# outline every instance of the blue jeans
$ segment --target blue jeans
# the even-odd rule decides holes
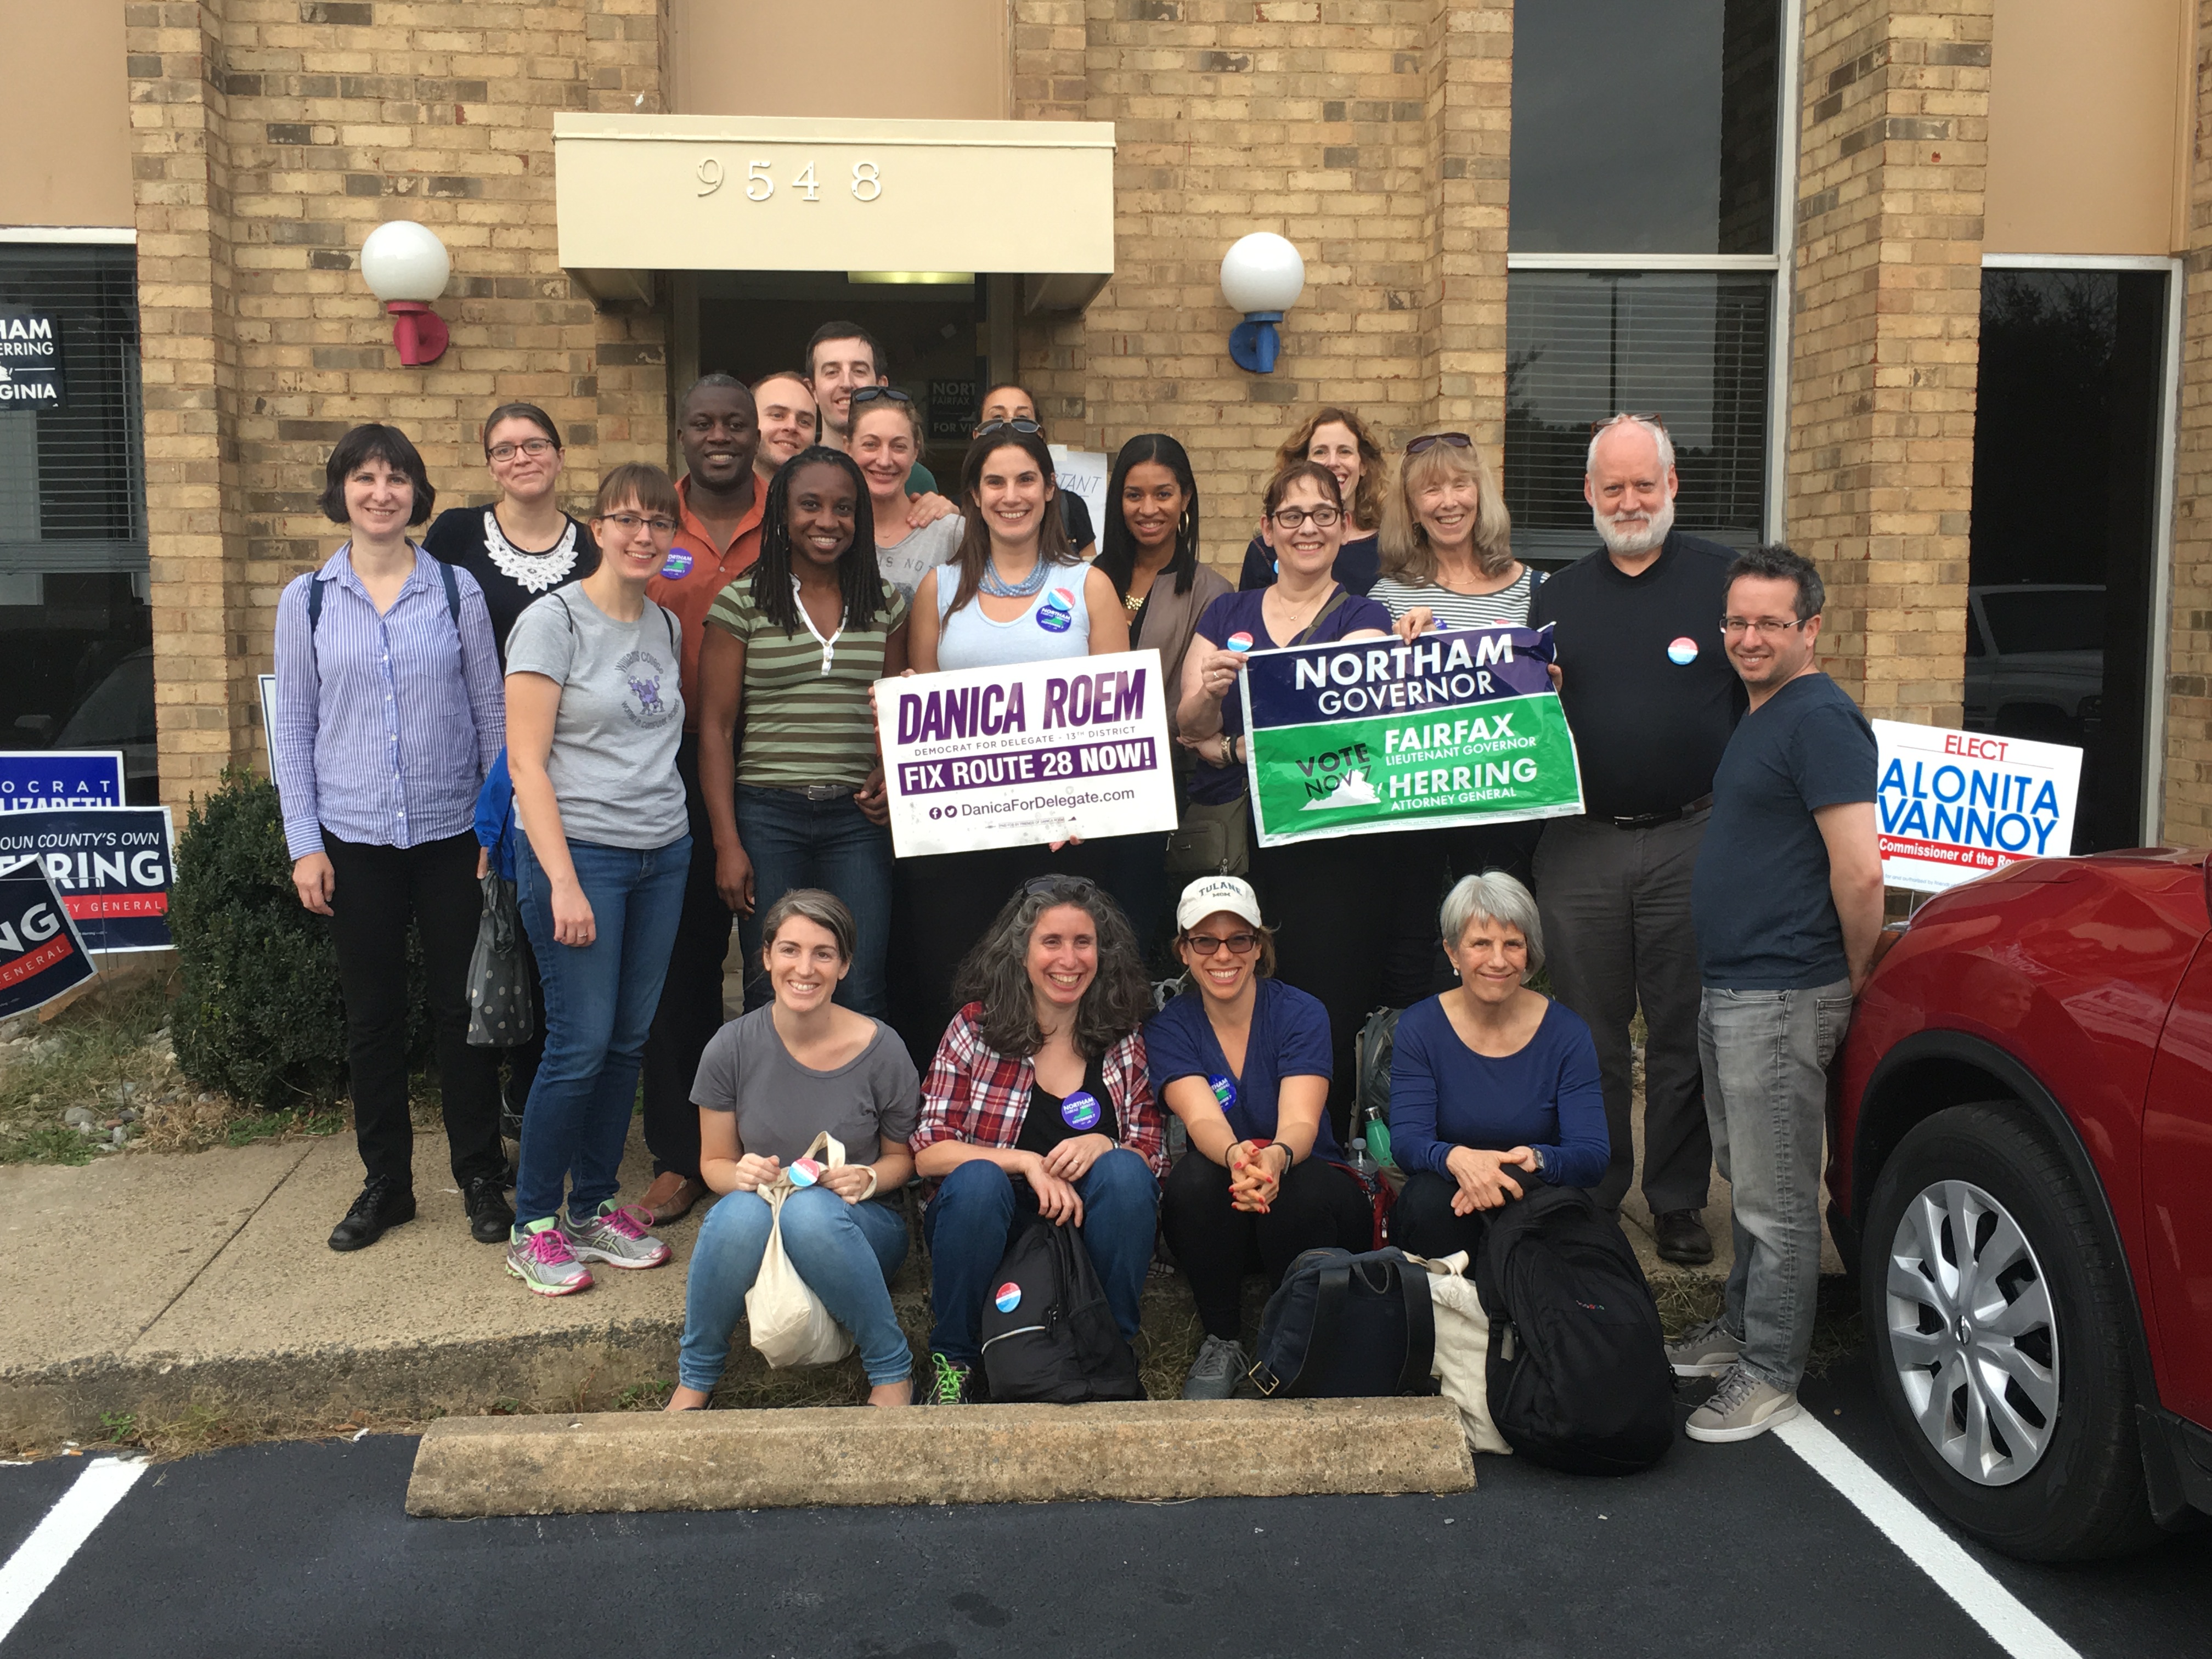
[[[869,821],[849,794],[824,801],[810,801],[799,791],[739,785],[735,794],[738,836],[756,872],[754,915],[739,920],[748,1011],[771,1000],[762,963],[759,919],[779,897],[795,888],[821,888],[834,893],[853,914],[858,937],[852,968],[835,994],[836,1002],[876,1018],[886,1016],[885,959],[890,925],[893,854],[889,829]]]
[[[959,1364],[973,1366],[981,1360],[981,1313],[1016,1224],[1038,1210],[1032,1190],[988,1160],[963,1162],[943,1182],[924,1215],[924,1233],[932,1256],[933,1349]],[[1139,1299],[1153,1249],[1159,1187],[1141,1156],[1126,1147],[1103,1153],[1073,1186],[1083,1202],[1085,1218],[1079,1232],[1123,1337],[1133,1340],[1139,1326]]]
[[[792,1264],[831,1315],[855,1339],[869,1383],[878,1386],[904,1380],[911,1375],[912,1352],[893,1312],[887,1284],[905,1255],[908,1238],[905,1216],[896,1202],[872,1199],[853,1205],[823,1187],[797,1189],[786,1200],[781,1213],[782,1243]],[[700,1227],[688,1273],[685,1325],[678,1370],[682,1386],[708,1393],[719,1382],[726,1364],[732,1332],[761,1267],[775,1212],[757,1193],[732,1192],[718,1200]]]
[[[561,1208],[565,1178],[571,1215],[587,1215],[619,1190],[619,1168],[634,1109],[643,1047],[661,992],[684,896],[690,844],[689,834],[659,849],[637,850],[570,841],[568,848],[595,923],[595,942],[581,948],[556,943],[549,881],[526,836],[516,837],[518,902],[542,976],[545,1016],[545,1048],[525,1109],[516,1189],[517,1226],[553,1217]]]
[[[1732,1184],[1734,1262],[1724,1291],[1723,1325],[1741,1344],[1741,1364],[1774,1389],[1794,1394],[1802,1377],[1812,1342],[1821,1253],[1821,1161],[1826,1121],[1826,1072],[1849,1027],[1853,1006],[1848,979],[1808,990],[1703,990],[1698,1024],[1706,1111],[1718,1170]]]

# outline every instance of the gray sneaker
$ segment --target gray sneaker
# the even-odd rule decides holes
[[[564,1233],[550,1218],[514,1230],[506,1259],[507,1270],[518,1278],[533,1292],[546,1297],[566,1295],[589,1288],[593,1281],[589,1271],[577,1260]]]
[[[601,1204],[598,1211],[580,1221],[571,1214],[562,1224],[562,1231],[578,1260],[600,1262],[621,1269],[647,1268],[668,1261],[671,1253],[666,1244],[647,1231],[652,1218],[635,1207],[619,1207],[609,1200]]]
[[[1240,1343],[1208,1334],[1203,1343],[1188,1374],[1181,1397],[1187,1401],[1215,1401],[1230,1399],[1249,1368]]]
[[[1755,1437],[1800,1414],[1796,1394],[1782,1392],[1756,1377],[1740,1364],[1729,1370],[1706,1403],[1691,1414],[1685,1429],[1689,1437],[1704,1443],[1731,1443]]]
[[[1666,1346],[1667,1357],[1676,1376],[1722,1376],[1735,1365],[1741,1354],[1741,1340],[1727,1331],[1721,1318],[1717,1317],[1689,1331],[1682,1339]]]

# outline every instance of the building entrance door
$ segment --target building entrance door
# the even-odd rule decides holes
[[[2074,853],[2139,846],[2143,841],[2156,562],[2162,541],[2158,520],[2169,276],[2162,270],[1990,268],[1983,275],[1965,691],[1966,725],[2002,735],[2076,745],[2084,750]]]

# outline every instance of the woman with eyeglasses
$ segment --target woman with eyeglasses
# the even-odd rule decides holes
[[[552,588],[590,574],[599,566],[599,550],[586,527],[562,508],[556,497],[564,462],[562,440],[551,416],[535,404],[512,402],[494,409],[483,425],[482,439],[489,470],[500,495],[490,507],[450,508],[439,515],[423,538],[423,550],[473,576],[484,595],[495,640],[503,656],[513,624],[526,607]]]
[[[589,1261],[629,1270],[665,1262],[669,1249],[647,1231],[651,1213],[615,1202],[647,1034],[660,996],[682,904],[691,851],[684,787],[675,761],[683,727],[680,623],[647,594],[647,582],[665,562],[681,513],[674,485],[659,467],[635,463],[613,467],[602,481],[592,520],[602,561],[592,575],[550,592],[522,613],[509,638],[507,684],[508,758],[521,834],[515,850],[519,906],[545,985],[546,1046],[524,1114],[508,1269],[538,1295],[564,1295],[590,1286]]]
[[[1333,574],[1351,592],[1369,594],[1379,571],[1378,532],[1382,519],[1387,465],[1382,448],[1358,416],[1349,410],[1330,405],[1316,411],[1278,449],[1276,459],[1278,471],[1306,459],[1325,465],[1336,477],[1349,517]],[[1245,592],[1265,587],[1276,580],[1276,556],[1261,535],[1255,534],[1246,549],[1238,587]]]
[[[1329,1018],[1316,999],[1274,978],[1276,948],[1252,887],[1236,877],[1208,876],[1187,885],[1178,903],[1176,949],[1188,987],[1146,1023],[1148,1072],[1155,1095],[1185,1126],[1190,1147],[1169,1172],[1161,1203],[1161,1230],[1190,1284],[1206,1337],[1182,1389],[1183,1399],[1228,1399],[1249,1366],[1240,1340],[1243,1278],[1256,1267],[1273,1288],[1291,1261],[1306,1249],[1329,1247],[1363,1251],[1372,1244],[1372,1212],[1366,1190],[1347,1168],[1325,1111],[1333,1063]]]
[[[923,1219],[932,1270],[931,1370],[920,1403],[948,1407],[973,1401],[972,1373],[981,1362],[981,1316],[1014,1230],[1030,1214],[1078,1230],[1122,1336],[1133,1340],[1155,1234],[1158,1177],[1166,1172],[1164,1125],[1148,1081],[1142,1024],[1152,1001],[1133,933],[1111,896],[1086,879],[1045,875],[1024,884],[1001,908],[961,966],[956,986],[962,1003],[927,1066],[912,1146],[916,1171],[934,1186]]]
[[[903,593],[878,574],[869,463],[824,446],[805,448],[779,470],[767,493],[759,556],[749,574],[727,585],[708,614],[699,660],[702,787],[715,842],[718,891],[739,918],[749,1010],[769,1000],[757,917],[792,890],[827,889],[845,904],[856,925],[854,947],[836,1000],[862,1015],[884,1016],[893,859],[884,772],[877,751],[869,688],[905,672],[908,607]],[[883,404],[861,401],[855,391],[854,445],[887,421]]]
[[[913,398],[894,386],[855,387],[851,398],[848,452],[866,479],[872,520],[876,563],[881,577],[909,601],[924,575],[953,556],[962,540],[965,526],[957,511],[931,518],[919,512],[904,486],[921,452],[923,428]]]

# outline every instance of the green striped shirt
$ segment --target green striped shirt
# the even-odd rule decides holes
[[[728,583],[710,608],[705,623],[732,635],[745,647],[738,781],[756,787],[789,788],[830,783],[860,787],[878,761],[867,689],[883,675],[887,638],[908,618],[908,601],[895,586],[883,585],[889,611],[878,612],[866,629],[848,626],[827,650],[804,621],[789,635],[758,611],[750,574]]]

